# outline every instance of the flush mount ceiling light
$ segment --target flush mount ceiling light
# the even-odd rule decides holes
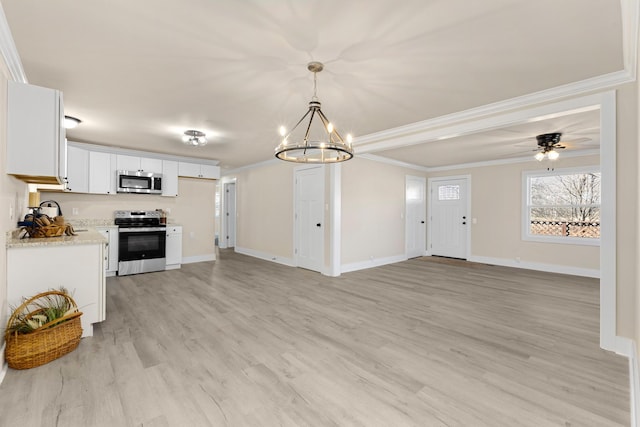
[[[186,145],[195,146],[203,146],[207,144],[207,141],[205,137],[205,133],[200,131],[194,130],[188,130],[184,132],[184,137],[183,135],[182,140]]]
[[[79,119],[71,116],[66,116],[65,114],[64,119],[64,127],[67,129],[71,129],[76,127],[82,122]]]
[[[324,66],[319,62],[310,62],[306,67],[314,74],[314,85],[313,96],[309,104],[309,109],[296,124],[291,131],[287,133],[284,127],[280,127],[280,133],[283,138],[281,142],[275,149],[275,156],[282,160],[300,163],[334,163],[348,160],[353,157],[353,151],[351,143],[351,135],[347,135],[346,143],[321,110],[321,105],[316,94],[316,79],[317,73],[323,70]],[[298,136],[294,134],[298,127],[308,116],[309,120],[303,135]],[[318,119],[314,125],[313,120],[317,115]]]
[[[534,156],[536,160],[541,161],[546,157],[550,160],[554,160],[558,159],[559,155],[557,149],[563,149],[566,147],[559,144],[562,133],[556,132],[558,133],[553,133],[543,134],[536,136],[539,151]]]

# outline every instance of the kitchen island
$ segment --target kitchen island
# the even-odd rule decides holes
[[[105,320],[105,279],[104,256],[107,239],[93,228],[86,228],[86,231],[80,231],[74,236],[65,236],[45,238],[21,238],[21,230],[11,231],[7,237],[7,299],[10,307],[17,307],[23,300],[42,292],[63,287],[67,289],[83,313],[81,319],[84,337],[93,335],[93,323]]]

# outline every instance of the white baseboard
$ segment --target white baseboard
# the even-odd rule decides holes
[[[216,257],[215,253],[210,253],[212,254],[198,255],[199,256],[183,257],[182,260],[182,264],[196,263],[198,262],[215,261]]]
[[[341,271],[343,273],[356,271],[371,268],[389,264],[405,261],[407,260],[406,255],[402,254],[389,257],[381,258],[374,258],[370,260],[346,264],[342,264]]]
[[[640,427],[640,370],[637,349],[635,341],[625,338],[617,337],[617,341],[625,341],[627,345],[626,346],[629,353],[627,356],[629,360],[630,392],[630,418],[632,427]]]
[[[166,265],[165,270],[165,271],[168,270],[179,269],[181,268],[181,264],[173,264],[169,265]]]
[[[496,258],[479,256],[470,256],[467,261],[486,264],[525,269],[547,272],[573,275],[594,278],[600,278],[600,269],[590,269],[575,267],[550,264],[538,263],[523,261],[518,262],[513,259]]]
[[[271,254],[265,253],[251,249],[239,247],[235,246],[235,252],[238,253],[273,262],[292,267],[295,267],[295,261],[291,258],[284,257]]]

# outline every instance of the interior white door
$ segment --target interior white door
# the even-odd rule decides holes
[[[468,183],[466,178],[435,180],[431,182],[431,218],[430,231],[431,237],[430,254],[455,258],[467,259],[467,234],[470,221],[467,214]]]
[[[407,258],[413,258],[423,256],[426,248],[426,179],[423,177],[417,177],[406,175],[405,194],[406,214],[405,218],[406,224],[405,226],[406,234],[405,240],[406,244],[406,254]]]
[[[235,247],[236,229],[236,192],[235,183],[224,183],[224,190],[225,224],[224,236],[225,238],[226,248]]]
[[[295,253],[297,264],[300,267],[315,271],[321,272],[323,265],[324,239],[324,171],[321,166],[295,170],[295,194],[296,198],[295,207],[296,246]]]

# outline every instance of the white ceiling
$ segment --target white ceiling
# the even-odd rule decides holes
[[[311,60],[324,62],[325,70],[318,75],[318,93],[324,112],[342,133],[354,133],[357,156],[358,137],[624,69],[620,0],[484,0],[478,3],[467,0],[364,0],[358,1],[320,0],[297,1],[293,0],[103,0],[81,1],[1,0],[29,83],[59,89],[64,92],[65,112],[84,121],[79,128],[66,132],[69,140],[219,160],[224,168],[234,168],[270,159],[278,142],[277,128],[283,124],[291,127],[305,112],[312,93],[312,75],[305,66]],[[428,167],[510,158],[532,154],[537,134],[562,130],[568,150],[599,148],[597,110],[473,135],[374,153],[389,158]],[[187,128],[206,131],[210,143],[202,148],[187,147],[180,142],[180,136]]]

